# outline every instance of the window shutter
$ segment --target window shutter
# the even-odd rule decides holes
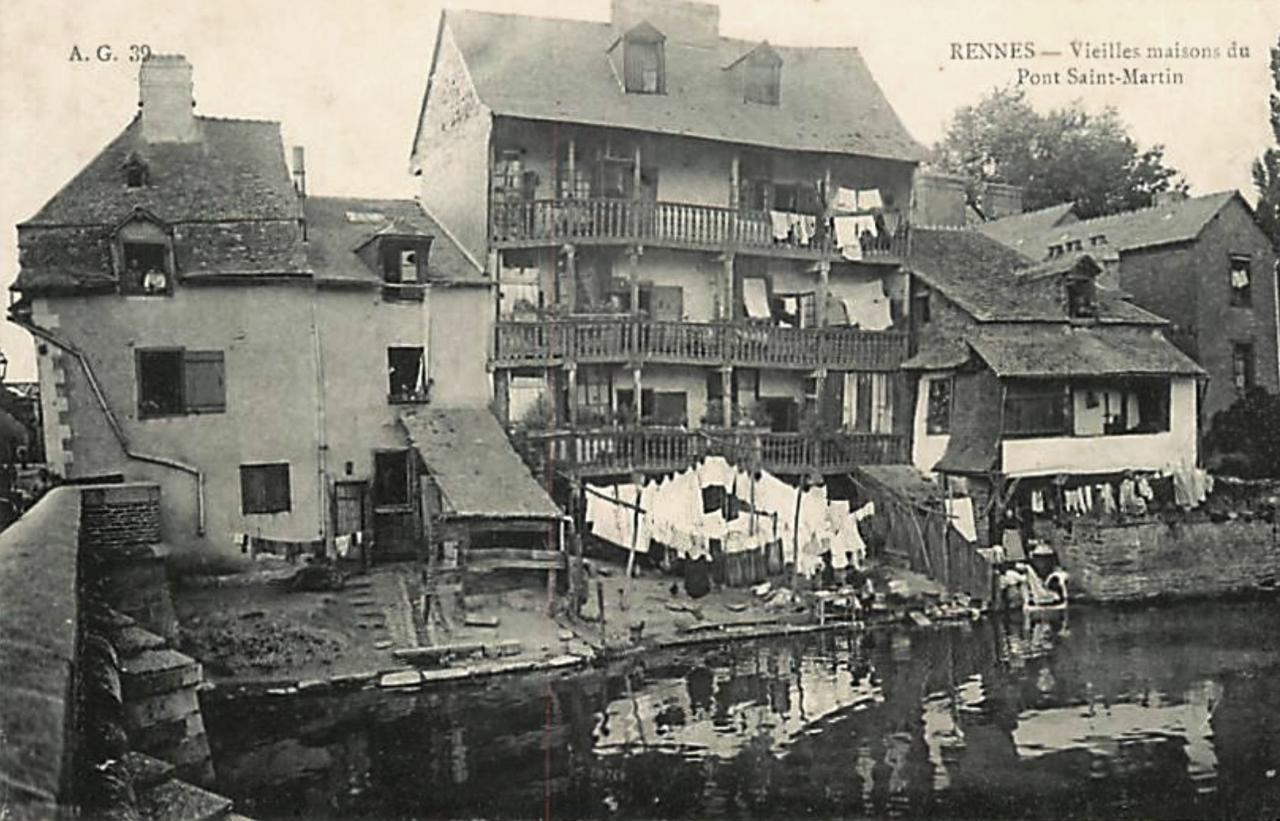
[[[186,411],[193,413],[219,413],[225,411],[225,390],[224,353],[220,351],[186,351],[184,361],[184,380]]]

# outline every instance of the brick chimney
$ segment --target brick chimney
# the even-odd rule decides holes
[[[194,110],[192,67],[183,55],[153,55],[142,62],[139,79],[143,139],[150,143],[198,142],[199,136]]]
[[[611,0],[611,22],[617,35],[622,35],[640,22],[648,22],[670,39],[681,43],[703,45],[714,45],[719,37],[719,6],[714,4],[687,0]]]
[[[991,182],[985,182],[982,187],[979,204],[984,218],[989,221],[1023,213],[1023,188],[1016,186]]]
[[[911,220],[913,225],[925,227],[942,227],[957,228],[966,226],[968,219],[965,179],[959,176],[933,171],[919,171],[914,175]]]

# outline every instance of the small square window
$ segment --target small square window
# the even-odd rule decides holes
[[[766,59],[758,59],[747,61],[744,67],[744,101],[775,106],[780,104],[780,66]]]
[[[240,465],[242,513],[246,515],[288,512],[291,508],[290,467],[288,463]]]
[[[415,241],[408,239],[386,239],[383,243],[380,253],[383,278],[387,283],[416,285],[424,281],[430,244],[429,240]]]
[[[124,242],[122,246],[123,268],[120,278],[120,293],[134,295],[167,295],[171,293],[171,281],[167,246],[161,243],[145,242]]]
[[[388,392],[391,402],[421,402],[427,400],[429,386],[426,372],[424,351],[421,346],[388,347]]]
[[[1251,257],[1242,255],[1231,255],[1230,260],[1230,266],[1229,281],[1231,289],[1230,306],[1235,307],[1251,307],[1252,303],[1251,292]]]
[[[953,381],[950,377],[929,380],[927,403],[926,432],[929,435],[941,435],[950,433],[952,410],[952,393]]]

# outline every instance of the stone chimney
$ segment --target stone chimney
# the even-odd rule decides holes
[[[987,182],[982,185],[979,204],[982,215],[988,221],[1023,213],[1023,189],[1018,186],[991,182]]]
[[[719,5],[685,0],[611,0],[611,23],[616,33],[620,36],[640,22],[648,22],[674,42],[709,46],[715,44],[719,36]]]
[[[142,129],[143,138],[149,143],[185,143],[198,141],[199,135],[194,109],[192,66],[183,55],[153,55],[142,63],[139,76]]]
[[[943,227],[958,228],[967,225],[967,211],[966,186],[964,178],[954,175],[931,171],[917,171],[914,177],[911,216],[912,225],[924,227]]]

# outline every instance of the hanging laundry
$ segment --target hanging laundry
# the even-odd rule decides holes
[[[863,259],[861,239],[861,224],[858,217],[848,216],[838,216],[833,219],[833,225],[836,243],[845,259],[852,261],[857,261]]]
[[[1008,560],[1017,562],[1026,561],[1026,555],[1023,548],[1021,533],[1015,529],[1007,529],[1003,530],[1002,545],[1005,554]]]
[[[351,551],[352,543],[352,535],[343,535],[335,537],[334,542],[334,546],[337,557],[341,559],[347,558]]]
[[[1112,487],[1109,483],[1101,483],[1098,487],[1101,508],[1104,515],[1114,515],[1117,509],[1116,502]]]
[[[858,210],[858,190],[841,187],[837,187],[832,198],[832,205],[834,209],[842,211],[853,211]]]
[[[1146,477],[1140,477],[1137,481],[1137,492],[1140,497],[1149,502],[1154,499],[1154,493],[1149,481]]]
[[[976,543],[978,539],[974,514],[972,498],[967,497],[945,499],[945,510],[951,524],[967,541]]]
[[[1039,490],[1033,490],[1030,497],[1030,501],[1032,512],[1036,514],[1042,514],[1045,510],[1045,505],[1043,493]]]
[[[1091,513],[1094,508],[1094,496],[1092,486],[1086,485],[1080,489],[1082,494],[1082,507],[1084,513]]]
[[[784,242],[789,240],[791,225],[790,214],[772,209],[769,213],[772,236],[774,240]]]
[[[880,190],[876,188],[870,189],[861,189],[857,191],[857,204],[859,210],[874,210],[883,208],[883,202]]]
[[[870,501],[853,513],[856,522],[860,522],[876,514],[876,510],[874,501]]]
[[[841,299],[852,324],[864,330],[878,331],[887,329],[892,326],[890,299],[884,294],[882,283],[878,278],[870,281],[841,286]]]

